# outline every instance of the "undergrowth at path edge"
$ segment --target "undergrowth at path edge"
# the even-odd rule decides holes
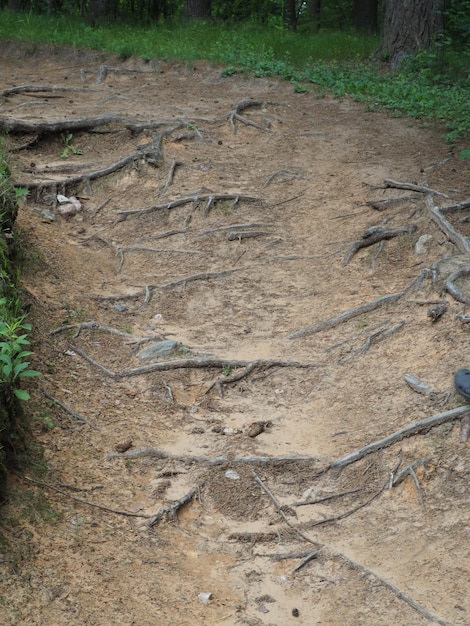
[[[437,122],[444,125],[447,141],[468,140],[470,125],[470,49],[456,50],[443,46],[430,52],[423,52],[394,73],[390,73],[384,64],[372,60],[380,40],[373,36],[361,36],[351,31],[307,33],[294,33],[272,26],[261,26],[255,23],[230,24],[198,21],[193,23],[160,22],[148,27],[125,24],[101,25],[93,29],[77,18],[14,13],[5,9],[0,12],[0,40],[14,40],[27,43],[33,53],[35,44],[44,43],[101,50],[116,54],[123,60],[135,55],[147,60],[157,59],[192,62],[203,59],[224,67],[225,76],[247,71],[257,77],[271,76],[292,82],[295,92],[302,94],[313,88],[331,93],[338,97],[348,96],[358,101],[369,103],[370,109],[385,108],[396,114],[421,119],[425,123]],[[461,153],[462,158],[468,158],[468,150],[464,148]]]

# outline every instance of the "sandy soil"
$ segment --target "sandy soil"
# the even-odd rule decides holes
[[[1,52],[0,89],[24,85],[59,86],[67,91],[18,92],[1,99],[1,118],[39,123],[116,114],[134,122],[134,126],[118,121],[88,130],[39,134],[29,147],[11,152],[14,181],[36,185],[17,216],[27,260],[21,281],[34,325],[34,367],[44,374],[31,384],[30,411],[35,438],[44,448],[48,471],[36,485],[20,474],[12,476],[10,500],[3,506],[0,578],[1,624],[18,625],[283,625],[287,624],[370,625],[470,624],[469,446],[461,441],[459,419],[406,438],[337,471],[322,471],[330,462],[415,422],[464,404],[451,390],[454,371],[468,365],[469,329],[456,318],[466,307],[439,289],[444,275],[466,259],[430,217],[423,194],[384,186],[384,179],[427,185],[451,197],[433,196],[438,207],[470,197],[468,168],[441,138],[441,131],[318,93],[295,94],[291,84],[240,76],[224,77],[218,67],[114,59],[77,51],[23,51],[6,45]],[[441,268],[434,286],[429,278],[397,301],[313,334],[288,335],[387,294],[399,292],[443,256],[457,256]],[[394,228],[413,224],[416,230],[361,250],[343,266],[348,247],[373,225]],[[143,362],[139,352],[164,338],[180,342],[170,356]],[[84,207],[74,217],[61,216],[55,193],[77,196]],[[134,153],[132,163],[102,178],[88,175]],[[417,394],[403,379],[409,373],[431,385],[434,394]],[[419,461],[412,476],[390,489],[390,474]],[[434,323],[426,312],[435,300],[447,301],[448,311]],[[228,117],[235,104],[249,98],[260,103],[240,111],[242,118]],[[8,143],[13,149],[31,140],[31,133],[10,133]],[[402,199],[382,212],[365,203],[392,198]],[[141,155],[161,139],[161,153],[150,163]],[[448,216],[463,235],[470,233],[459,212]],[[421,255],[414,248],[421,235],[431,235]],[[187,495],[189,502],[172,515],[170,506]],[[80,174],[86,179],[64,187],[62,180]],[[150,211],[127,215],[119,212],[152,207]],[[296,571],[307,554],[319,553]],[[50,395],[79,416],[56,405]]]

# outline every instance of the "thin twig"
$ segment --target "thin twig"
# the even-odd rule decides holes
[[[370,246],[376,243],[391,239],[400,236],[400,235],[414,233],[417,229],[416,225],[412,224],[396,228],[386,228],[382,226],[378,226],[370,228],[364,232],[361,238],[351,244],[343,260],[342,265],[346,266],[352,258],[361,248]]]

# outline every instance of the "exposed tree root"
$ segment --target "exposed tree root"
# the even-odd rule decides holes
[[[191,501],[194,497],[199,496],[204,484],[205,483],[199,483],[199,484],[182,497],[174,502],[170,505],[160,508],[158,512],[149,519],[146,525],[150,528],[158,524],[163,519],[177,520],[177,513],[180,509]]]
[[[85,417],[57,399],[48,392],[42,388],[42,392],[44,396],[59,406],[70,415],[74,418],[87,424],[94,429],[99,431],[101,429],[91,422]]]
[[[163,204],[154,205],[140,209],[124,210],[118,212],[119,221],[124,221],[130,216],[134,215],[138,216],[147,214],[162,210],[169,210],[187,204],[192,204],[197,205],[204,201],[205,206],[203,211],[206,215],[211,206],[218,201],[233,201],[234,206],[240,201],[252,202],[258,200],[257,198],[240,194],[203,194],[205,195],[183,197]]]
[[[384,182],[386,187],[396,188],[409,190],[421,193],[428,194],[436,195],[442,197],[446,199],[450,199],[448,195],[444,193],[434,190],[425,185],[421,186],[411,183],[401,182],[390,179],[385,179]]]
[[[42,97],[37,95],[42,93],[47,94],[46,98],[51,98],[51,94],[55,94],[58,92],[89,92],[89,89],[58,86],[42,85],[21,85],[5,89],[0,92],[0,97],[8,97],[12,95],[19,94],[27,95],[32,94],[36,97]]]
[[[293,339],[298,337],[316,333],[328,329],[338,326],[339,324],[352,318],[374,310],[385,304],[397,301],[406,293],[404,291],[394,293],[382,296],[368,303],[363,304],[348,310],[337,316],[303,329],[301,329],[291,332],[288,336],[289,339]]]
[[[263,106],[265,102],[248,98],[235,104],[227,114],[217,119],[220,120],[229,120],[230,126],[234,135],[237,131],[235,122],[238,121],[241,123],[252,126],[260,130],[265,131],[269,130],[269,129],[242,115],[241,112],[249,108]]]
[[[362,234],[362,238],[352,243],[342,262],[343,266],[347,265],[352,258],[357,252],[361,248],[370,246],[376,243],[394,238],[400,235],[414,233],[417,229],[417,225],[407,225],[397,228],[386,228],[383,226],[376,226],[368,229]]]
[[[459,419],[470,414],[470,405],[466,405],[441,413],[437,414],[410,424],[382,439],[369,444],[330,463],[328,469],[338,470],[343,468],[352,463],[356,462],[369,454],[389,446],[409,436],[426,432],[432,428],[451,421]]]
[[[431,195],[429,193],[426,197],[426,203],[431,218],[446,235],[451,242],[455,244],[461,253],[466,254],[470,254],[470,243],[466,237],[454,229],[452,225],[448,221],[441,213],[434,203]]]
[[[460,268],[451,273],[444,282],[445,288],[451,296],[460,302],[464,304],[470,305],[470,296],[462,292],[455,284],[457,280],[464,277],[468,277],[470,274],[470,264]]]

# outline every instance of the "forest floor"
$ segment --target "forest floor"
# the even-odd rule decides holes
[[[468,168],[441,138],[442,130],[314,92],[298,94],[290,83],[239,75],[223,77],[220,68],[130,59],[124,62],[95,53],[44,48],[31,51],[4,45],[0,54],[1,120],[8,128],[13,181],[31,189],[16,220],[26,255],[22,286],[34,326],[34,367],[43,374],[28,387],[34,436],[44,449],[48,470],[41,478],[29,472],[11,475],[10,495],[1,512],[0,623],[12,625],[345,625],[470,624],[469,444],[465,440],[464,403],[453,391],[453,372],[468,365],[469,330],[456,315],[465,314],[465,306],[443,289],[443,281],[457,268],[463,268],[457,289],[469,288],[465,244],[470,228],[463,211],[442,214],[463,237],[459,240],[432,216],[432,209],[470,198]],[[336,461],[415,422],[441,414],[443,424],[410,432],[344,464]],[[173,352],[145,360],[143,351],[165,339]],[[57,194],[79,198],[80,211],[57,203]],[[404,380],[407,373],[431,386],[419,393]],[[440,301],[448,310],[435,322],[427,311]],[[354,240],[369,244],[378,232],[378,240],[344,259]],[[313,326],[348,311],[353,312],[318,329]],[[404,189],[389,180],[417,185],[420,190]],[[377,298],[398,293],[378,307]],[[448,196],[422,192],[428,187]]]

